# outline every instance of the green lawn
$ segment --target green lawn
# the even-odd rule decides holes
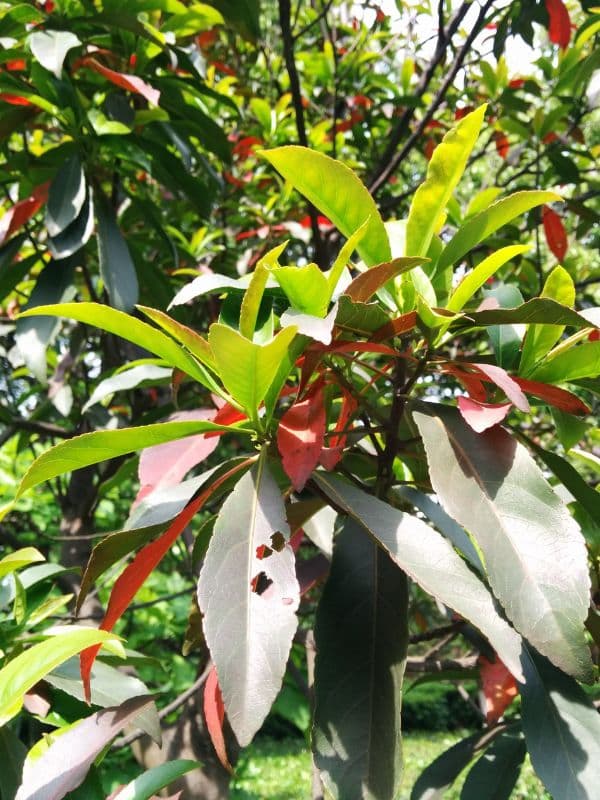
[[[301,740],[290,739],[279,741],[268,739],[259,739],[245,752],[238,766],[230,800],[310,800],[311,765],[309,753]],[[434,758],[461,738],[460,733],[429,733],[417,732],[404,737],[406,770],[404,781],[405,789],[400,800],[408,800],[411,787],[420,773]],[[526,761],[511,800],[550,800],[532,769],[530,763]],[[447,800],[459,800],[461,779],[446,794]]]

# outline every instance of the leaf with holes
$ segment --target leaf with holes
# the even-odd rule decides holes
[[[424,442],[432,485],[445,509],[474,536],[483,554],[490,585],[518,631],[563,670],[583,680],[591,680],[591,662],[583,626],[589,607],[589,579],[585,543],[576,524],[563,503],[553,491],[524,447],[499,426],[478,435],[462,419],[457,410],[443,406],[420,403],[413,415]]]
[[[294,566],[294,555],[288,543],[289,533],[282,496],[266,464],[264,451],[258,462],[240,481],[224,503],[215,525],[198,585],[199,604],[204,616],[204,632],[216,668],[228,719],[240,745],[246,746],[263,723],[281,687],[291,645],[298,621],[295,613],[299,602],[299,589]]]

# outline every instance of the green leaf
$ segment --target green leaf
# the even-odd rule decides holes
[[[441,271],[448,266],[456,263],[468,252],[504,225],[533,208],[543,204],[561,200],[560,196],[553,192],[541,191],[523,191],[512,194],[508,197],[498,201],[484,211],[469,219],[457,232],[444,249],[437,264],[437,271]]]
[[[2,780],[0,782],[0,796],[1,800],[14,800],[21,778],[22,771],[27,752],[26,748],[21,741],[9,727],[5,726],[0,729],[0,762],[3,766]]]
[[[186,773],[201,766],[198,762],[190,760],[174,760],[149,769],[141,775],[136,778],[119,791],[115,800],[150,800],[155,794]]]
[[[170,379],[172,372],[170,368],[158,366],[153,364],[141,364],[112,375],[99,383],[81,410],[83,414],[92,406],[120,391],[126,391],[137,387],[141,384],[149,381],[153,383]]]
[[[118,705],[131,698],[150,694],[147,686],[134,675],[129,675],[114,667],[97,660],[92,668],[91,681],[91,704],[103,708]],[[79,658],[72,657],[54,669],[44,678],[45,682],[81,701],[85,700],[83,684],[81,678]],[[136,725],[143,730],[160,746],[161,740],[160,722],[155,704],[151,703],[136,719]]]
[[[240,311],[239,329],[241,334],[252,341],[254,335],[260,307],[269,275],[269,268],[278,264],[278,259],[288,243],[284,243],[270,251],[258,261],[247,289],[244,294]]]
[[[461,792],[461,800],[509,800],[518,779],[526,752],[525,740],[520,732],[513,732],[509,730],[503,732],[495,738],[491,745],[470,770],[467,776]]]
[[[519,686],[522,702],[522,723],[528,750],[535,770],[555,800],[589,800],[597,795],[598,784],[598,765],[600,761],[600,716],[590,699],[576,682],[554,667],[547,660],[530,650],[524,649],[522,661],[526,682]]]
[[[330,299],[329,284],[324,274],[314,262],[301,267],[290,266],[286,267],[277,267],[272,270],[272,274],[284,291],[293,308],[307,314],[323,318],[326,314]]]
[[[370,220],[370,216],[362,224],[347,240],[340,250],[327,276],[329,291],[329,301],[334,294],[336,288],[345,268],[348,264],[352,255],[367,232],[368,227]]]
[[[479,326],[498,325],[531,324],[560,325],[567,325],[578,328],[590,328],[596,326],[582,315],[552,299],[539,297],[528,301],[516,307],[491,309],[479,311],[469,311],[466,318]]]
[[[29,648],[11,660],[0,672],[0,727],[18,714],[21,708],[24,694],[62,662],[91,646],[115,639],[114,635],[105,631],[93,629],[77,629],[59,634]]]
[[[121,337],[164,359],[168,364],[181,370],[202,383],[204,378],[204,372],[200,370],[197,362],[168,336],[150,325],[120,311],[98,303],[79,302],[40,306],[21,313],[20,318],[41,314],[56,317],[65,317],[89,324]]]
[[[351,331],[360,335],[368,336],[381,328],[390,321],[389,315],[385,313],[380,304],[376,302],[372,303],[353,302],[347,295],[341,295],[338,302],[338,309],[336,317],[336,325],[347,331]]]
[[[451,543],[417,517],[400,511],[333,476],[318,472],[313,474],[313,479],[330,499],[334,507],[342,510],[363,526],[390,555],[393,561],[427,592],[469,620],[486,635],[510,671],[517,676],[521,675],[520,659],[521,639],[496,611],[493,596],[454,550]]]
[[[259,40],[261,35],[260,22],[260,4],[259,0],[212,0],[212,4],[218,9],[226,20],[245,38],[251,42],[255,43]]]
[[[526,376],[535,369],[538,362],[545,356],[561,337],[564,330],[564,325],[544,325],[530,325],[524,339],[519,369],[519,374]],[[569,273],[562,266],[556,266],[547,278],[540,297],[552,299],[564,306],[572,308],[575,301],[575,286]]]
[[[98,225],[97,233],[98,237],[98,256],[101,275],[110,299],[111,305],[122,311],[130,311],[137,302],[139,290],[136,270],[129,249],[117,223],[115,212],[101,193],[96,192],[96,213]]]
[[[599,376],[600,372],[600,341],[593,341],[584,343],[553,355],[552,352],[527,376],[533,380],[549,383],[559,383],[572,381],[582,378]]]
[[[268,151],[261,151],[260,155],[273,165],[275,169],[317,208],[331,220],[344,236],[350,238],[368,218],[367,230],[356,248],[368,267],[391,260],[391,252],[386,232],[381,217],[373,199],[366,188],[355,174],[343,164],[323,154],[298,146],[287,146]]]
[[[253,343],[231,328],[217,322],[209,328],[209,341],[221,379],[232,396],[247,412],[251,418],[256,417],[257,409],[265,397],[284,359],[297,330],[295,326],[288,327],[279,332],[271,342],[265,345]]]
[[[518,631],[563,670],[583,680],[591,679],[591,662],[583,626],[589,608],[589,579],[585,544],[578,528],[564,504],[553,491],[524,447],[499,425],[478,435],[466,423],[455,408],[421,403],[413,416],[423,438],[433,487],[446,511],[475,538],[482,553],[491,587]]]
[[[192,329],[178,322],[163,312],[155,309],[139,305],[136,307],[145,315],[187,348],[187,350],[201,362],[214,371],[216,369],[212,352],[208,343],[202,336]]]
[[[486,282],[504,264],[527,251],[530,246],[513,245],[501,249],[484,259],[472,270],[467,273],[452,293],[446,307],[448,311],[460,312],[475,294]]]
[[[210,431],[219,431],[242,430],[237,423],[232,426],[219,425],[206,421],[174,421],[124,429],[97,431],[80,435],[60,443],[41,454],[33,463],[24,476],[17,490],[16,498],[20,497],[25,491],[45,481],[65,473],[162,443]]]
[[[317,657],[315,667],[315,719],[312,737],[316,763],[325,786],[335,799],[356,798],[368,799],[397,797],[400,788],[402,769],[400,718],[403,679],[408,643],[408,590],[406,576],[355,521],[349,519],[335,541],[331,570],[318,607],[315,625]]]
[[[462,176],[469,156],[478,137],[487,106],[483,105],[459,121],[457,125],[446,134],[441,142],[435,149],[428,166],[426,181],[419,186],[414,196],[409,213],[406,230],[406,256],[426,256],[433,237],[452,194]]]
[[[36,31],[29,35],[28,43],[33,55],[42,66],[54,74],[60,80],[65,57],[70,50],[83,44],[74,33],[68,31],[46,30],[44,31]]]
[[[72,222],[61,232],[55,236],[48,239],[48,243],[50,251],[55,259],[64,259],[72,255],[81,249],[87,242],[91,236],[94,228],[94,208],[91,195],[88,195],[77,218]]]
[[[50,236],[56,236],[62,232],[77,218],[81,211],[86,197],[86,187],[85,178],[79,157],[75,154],[64,163],[58,171],[50,186],[46,209],[45,222]]]
[[[44,556],[36,549],[32,547],[26,547],[18,550],[3,557],[0,561],[0,579],[9,574],[10,574],[35,562],[45,561]]]
[[[266,464],[266,452],[241,479],[223,505],[215,525],[198,584],[198,602],[204,617],[204,633],[216,667],[228,719],[241,746],[246,746],[263,723],[281,687],[291,645],[298,621],[295,613],[299,602],[299,589],[295,573],[295,557],[288,543],[289,533],[282,496]],[[260,594],[254,590],[261,575],[270,583],[268,590]],[[257,552],[264,546],[269,549],[268,555],[259,560]]]

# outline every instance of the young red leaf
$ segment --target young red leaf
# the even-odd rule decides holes
[[[239,421],[247,419],[247,415],[230,404],[225,402],[217,411],[213,418],[213,422],[222,425],[231,425]],[[222,432],[216,431],[205,434],[206,438],[210,438],[222,435]]]
[[[47,200],[50,182],[47,182],[36,187],[29,197],[16,203],[13,207],[6,212],[0,221],[0,245],[14,233],[35,214]]]
[[[105,616],[100,626],[101,630],[111,631],[150,574],[156,567],[195,515],[217,488],[234,474],[247,466],[252,459],[247,459],[222,475],[181,511],[164,533],[159,538],[143,547],[117,580],[112,590]],[[94,646],[82,651],[80,658],[80,668],[87,702],[90,703],[90,680],[91,670],[100,646]]]
[[[502,422],[510,411],[513,403],[493,404],[483,403],[461,395],[458,399],[458,407],[462,416],[469,426],[479,434],[489,428]]]
[[[233,770],[228,758],[225,741],[223,733],[223,726],[225,711],[220,687],[218,681],[216,669],[213,665],[210,671],[204,687],[203,702],[204,714],[209,735],[214,748],[220,762],[227,771],[231,773]]]
[[[9,93],[0,93],[0,100],[1,100],[11,105],[22,106],[34,106],[27,98]]]
[[[487,399],[487,393],[482,380],[479,376],[461,369],[453,364],[448,364],[443,367],[443,372],[454,375],[468,393],[472,399],[476,400],[481,403],[485,403]]]
[[[494,138],[496,150],[498,154],[502,159],[506,160],[509,154],[509,142],[508,138],[504,132],[500,131],[496,131],[494,134]]]
[[[542,212],[542,218],[545,236],[549,248],[558,261],[562,261],[566,254],[568,247],[568,241],[566,232],[560,216],[548,206],[544,206]]]
[[[326,423],[323,386],[319,384],[304,400],[294,403],[284,414],[279,424],[277,436],[278,449],[282,457],[283,466],[297,492],[302,490],[308,478],[318,463],[323,446]]]
[[[373,333],[372,340],[377,342],[390,338],[401,335],[410,331],[416,326],[417,319],[417,315],[415,311],[411,311],[397,318],[386,324]]]
[[[410,269],[416,265],[422,264],[425,259],[419,258],[398,258],[371,268],[355,277],[345,290],[344,294],[348,296],[355,302],[368,302],[372,296],[376,292],[390,280],[396,276]]]
[[[502,368],[494,365],[479,363],[464,363],[465,367],[470,368],[485,375],[487,379],[503,390],[509,400],[520,410],[526,412],[530,410],[529,404],[521,389],[515,380]]]
[[[563,49],[567,47],[570,41],[571,25],[569,14],[567,8],[562,0],[544,0],[549,17],[549,37],[551,42],[558,45]]]
[[[585,415],[590,413],[589,407],[575,395],[567,390],[540,382],[526,379],[515,376],[513,379],[526,393],[531,394],[545,401],[551,405],[565,412],[578,415]]]
[[[106,67],[94,58],[90,57],[83,58],[84,65],[98,73],[115,85],[119,87],[143,96],[150,104],[157,106],[160,98],[160,91],[155,89],[150,85],[137,76],[118,72]]]
[[[351,417],[358,406],[358,404],[354,396],[342,388],[343,394],[342,406],[339,417],[334,430],[334,434],[329,438],[329,446],[322,449],[319,460],[321,464],[326,470],[331,471],[341,459],[347,436],[341,432],[347,429]]]
[[[502,661],[496,655],[496,660],[493,664],[482,654],[479,658],[480,670],[480,675],[485,703],[485,711],[488,724],[496,722],[510,705],[517,695],[517,688],[515,680]]]

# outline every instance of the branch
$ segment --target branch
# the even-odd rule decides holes
[[[54,424],[24,419],[13,419],[8,427],[0,436],[0,446],[6,442],[20,430],[28,430],[47,437],[52,436],[65,439],[71,438],[76,435],[74,433]]]
[[[476,668],[478,656],[474,655],[466,657],[454,659],[440,659],[421,657],[409,657],[406,662],[406,672],[411,673],[438,673],[448,671],[466,671]]]

